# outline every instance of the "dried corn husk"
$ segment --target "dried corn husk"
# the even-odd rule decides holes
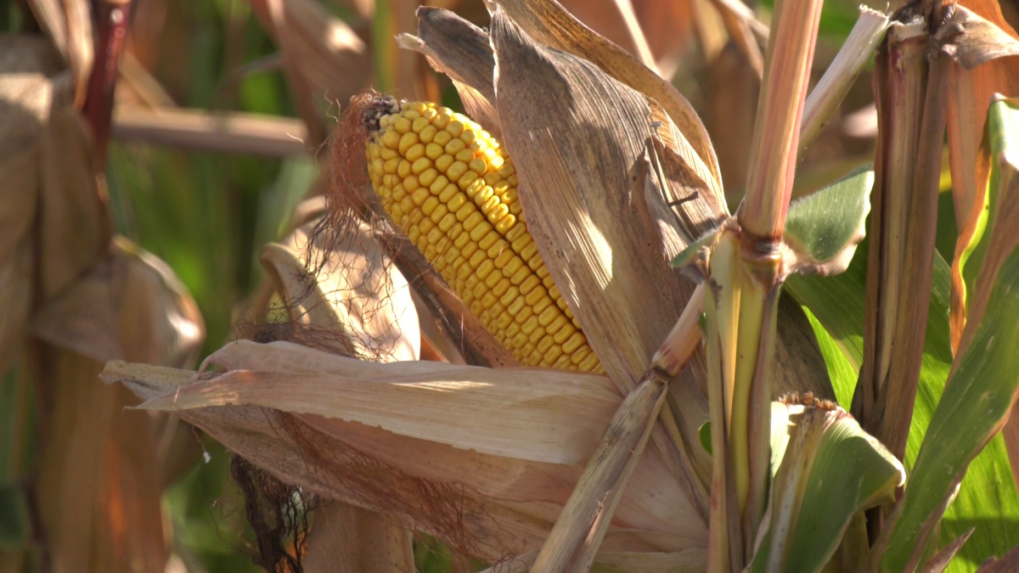
[[[173,409],[245,456],[258,461],[288,483],[298,483],[324,495],[363,507],[390,512],[436,535],[466,554],[496,560],[536,549],[543,540],[621,398],[606,377],[545,370],[507,369],[494,370],[420,362],[374,364],[332,355],[286,343],[263,345],[240,341],[224,348],[205,363],[228,371],[216,377],[111,362],[104,378],[124,382],[150,401],[145,407]],[[641,458],[616,512],[610,533],[620,528],[637,530],[635,538],[654,543],[660,552],[703,548],[706,529],[657,453],[649,451]],[[299,413],[300,431],[282,435],[258,406],[270,403],[277,409]],[[292,439],[307,432],[333,459],[301,457]],[[348,473],[373,468],[372,475],[355,484]],[[241,363],[252,370],[230,370]]]

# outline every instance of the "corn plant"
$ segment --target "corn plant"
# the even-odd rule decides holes
[[[739,46],[763,79],[742,202],[730,210],[715,150],[691,105],[652,68],[586,27],[553,0],[490,0],[487,31],[437,7],[418,9],[418,34],[398,37],[400,47],[421,54],[456,86],[467,113],[371,92],[352,99],[330,143],[330,193],[325,203],[307,205],[284,241],[266,245],[260,258],[273,287],[252,313],[262,325],[207,357],[198,371],[111,360],[101,377],[131,388],[148,411],[170,412],[211,434],[239,456],[234,473],[254,499],[299,530],[299,493],[332,503],[314,511],[311,535],[291,551],[279,550],[278,530],[256,526],[265,566],[282,570],[413,571],[413,530],[494,571],[878,571],[1007,570],[1019,566],[1014,428],[1006,424],[1019,388],[1013,357],[1019,345],[1019,241],[1010,227],[1019,215],[1017,160],[1019,39],[993,2],[913,2],[889,14],[866,9],[821,82],[808,90],[822,1],[777,0],[763,57],[751,32],[757,21],[725,1],[728,27],[744,30]],[[797,162],[873,56],[879,135],[875,161],[834,183],[792,202]],[[280,1],[257,5],[287,53],[288,74],[312,143],[324,139]],[[933,248],[945,133],[960,236],[951,268]]]

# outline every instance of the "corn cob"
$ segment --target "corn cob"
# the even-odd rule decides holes
[[[518,180],[511,160],[493,137],[472,120],[447,108],[421,102],[401,103],[388,98],[378,100],[368,119],[370,134],[365,148],[370,178],[386,212],[454,289],[471,311],[521,364],[599,372],[603,371],[597,357],[591,350],[577,320],[567,306],[546,267],[529,232],[517,193]]]

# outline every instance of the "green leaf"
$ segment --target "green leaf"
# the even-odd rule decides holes
[[[842,273],[850,263],[858,243],[864,238],[866,217],[870,210],[869,196],[874,180],[874,171],[868,167],[860,169],[837,182],[794,202],[789,208],[784,235],[785,244],[792,250],[794,257],[786,257],[791,272],[827,275]]]
[[[767,518],[768,530],[749,567],[752,572],[779,572],[784,571],[819,572],[833,555],[850,521],[858,512],[878,504],[894,500],[895,489],[905,480],[905,470],[899,461],[874,438],[865,433],[851,416],[840,408],[831,409],[778,402],[773,404],[772,416],[773,463],[780,461],[772,486]]]
[[[975,526],[977,530],[946,570],[953,573],[974,571],[988,557],[1001,555],[1019,543],[1019,501],[1003,440],[997,435],[971,464],[956,499],[946,512],[942,524],[942,545],[946,544]],[[858,371],[863,359],[863,323],[868,248],[864,239],[847,271],[836,276],[794,275],[788,277],[784,289],[811,312],[825,333],[844,354],[846,362]],[[906,468],[912,468],[932,415],[944,389],[952,361],[948,320],[950,298],[949,267],[941,256],[936,254],[932,276],[932,289],[922,368],[906,452]],[[840,400],[847,391],[832,377]]]
[[[967,323],[952,377],[932,419],[914,467],[911,481],[885,533],[887,546],[881,560],[882,570],[899,571],[912,566],[927,544],[926,538],[936,526],[959,481],[966,475],[971,462],[1006,423],[1019,389],[1019,372],[1015,365],[1016,350],[1019,346],[1019,237],[1015,232],[1019,217],[1019,116],[1005,100],[993,103],[988,120],[993,158],[991,177],[994,206],[983,244],[982,269],[971,293]],[[1019,513],[1003,511],[998,515],[999,524],[1011,527],[1013,537],[1019,537]],[[1015,493],[1014,484],[1010,481],[997,484],[999,488]]]
[[[708,454],[713,454],[712,443],[711,425],[710,421],[706,421],[698,428],[698,437],[701,445]]]
[[[16,484],[2,484],[0,488],[0,550],[13,551],[23,548],[29,541],[31,529],[31,521],[26,497],[23,488]]]
[[[670,262],[671,267],[684,268],[691,266],[697,261],[702,250],[707,250],[714,242],[718,233],[717,229],[704,234],[704,235],[689,245]]]
[[[857,381],[861,362],[851,360],[846,348],[833,338],[807,306],[802,308],[814,332],[829,375],[839,405],[848,410],[851,404],[853,394]]]

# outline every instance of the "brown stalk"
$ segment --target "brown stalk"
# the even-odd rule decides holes
[[[149,109],[138,106],[117,105],[113,115],[112,136],[122,140],[181,147],[191,149],[272,156],[276,157],[306,154],[307,130],[304,123],[299,120],[274,116],[234,112],[213,114],[203,110],[165,108]]]
[[[872,270],[868,270],[867,313],[865,317],[864,360],[859,388],[854,396],[853,415],[866,426],[875,415],[876,404],[885,386],[892,358],[892,341],[899,314],[898,301],[907,235],[906,211],[914,176],[913,164],[923,111],[924,86],[926,81],[925,42],[918,23],[893,25],[878,55],[878,64],[874,79],[881,137],[878,142],[875,167],[878,174],[873,193],[871,221],[869,232],[869,259]]]
[[[931,278],[937,226],[937,197],[939,190],[941,151],[946,122],[948,72],[950,63],[947,57],[939,56],[931,65],[924,107],[923,121],[914,169],[917,175],[912,192],[912,200],[908,209],[910,252],[904,264],[902,289],[898,292],[900,317],[894,333],[896,359],[891,363],[887,387],[878,404],[878,412],[884,412],[881,430],[875,435],[900,460],[904,455],[921,366],[931,288]]]
[[[762,91],[759,101],[757,118],[752,145],[747,187],[744,203],[737,213],[746,240],[772,242],[781,238],[793,184],[800,128],[822,4],[819,0],[778,0],[775,6],[772,38],[767,50]]]
[[[945,55],[928,56],[924,22],[895,28],[888,41],[887,59],[876,77],[880,113],[887,109],[893,123],[880,119],[888,135],[879,144],[879,174],[875,189],[875,210],[872,216],[870,271],[868,275],[868,315],[866,321],[865,365],[861,376],[862,394],[853,402],[862,422],[897,458],[903,458],[919,378],[927,320],[936,229],[942,141],[946,125],[950,60]]]
[[[97,18],[98,22],[95,60],[96,64],[92,70],[82,111],[91,127],[94,135],[98,165],[105,167],[113,105],[114,92],[118,77],[118,64],[126,43],[132,8],[132,0],[108,0],[98,3]]]

